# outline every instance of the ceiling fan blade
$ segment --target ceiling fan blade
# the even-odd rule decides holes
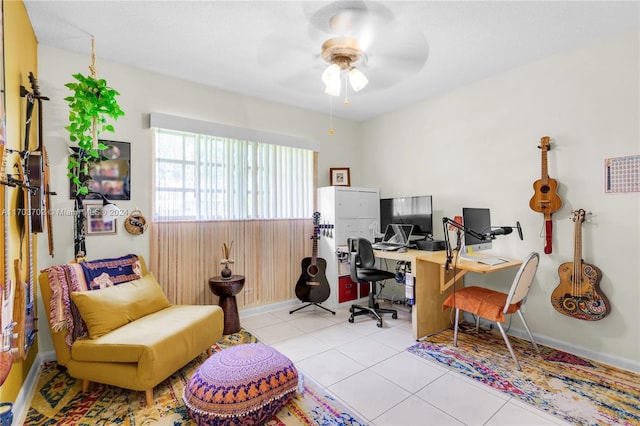
[[[363,90],[363,92],[371,92],[388,89],[402,82],[408,81],[408,78],[412,75],[400,70],[397,70],[391,67],[382,68],[378,67],[370,70],[364,71],[368,79],[368,85]]]
[[[264,38],[260,44],[258,50],[257,58],[259,66],[272,66],[285,67],[291,64],[297,64],[297,66],[313,66],[314,63],[321,59],[319,47],[313,42],[302,37],[291,35],[284,32],[273,33]]]
[[[367,64],[359,68],[364,72],[377,69],[393,69],[406,75],[414,74],[420,71],[426,64],[429,52],[427,47],[423,46],[420,50],[416,49],[410,54],[402,54],[402,52],[383,54],[375,54],[368,58]]]
[[[321,78],[322,73],[322,69],[310,68],[290,73],[286,76],[277,80],[278,85],[289,90],[306,94],[324,94],[324,90],[325,88]]]
[[[337,36],[348,36],[357,37],[363,28],[373,25],[379,26],[393,21],[393,14],[387,7],[378,2],[370,2],[359,0],[343,0],[329,3],[323,3],[321,7],[313,10],[314,6],[312,2],[307,8],[310,25],[315,28],[327,34]]]
[[[341,1],[325,4],[310,14],[309,36],[313,39],[325,37],[323,39],[341,37],[355,39],[362,50],[367,50],[380,29],[394,21],[393,13],[385,6],[377,2],[369,2],[357,1]]]
[[[394,25],[392,31],[377,38],[371,46],[366,52],[367,59],[361,68],[369,70],[381,68],[390,68],[402,73],[406,76],[419,72],[424,67],[429,55],[429,50],[428,43],[425,36],[420,31],[403,28],[398,25]]]

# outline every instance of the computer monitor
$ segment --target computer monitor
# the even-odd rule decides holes
[[[421,239],[427,236],[431,237],[433,233],[432,195],[421,196],[386,198],[380,200],[380,232],[385,232],[388,224],[409,224],[414,226],[412,240]]]
[[[490,209],[486,208],[463,208],[463,212],[462,216],[463,220],[463,225],[467,228],[472,230],[479,234],[484,234],[491,231]],[[492,248],[492,240],[489,238],[482,240],[465,231],[464,236],[464,248],[463,253],[476,252],[474,251],[488,250]]]

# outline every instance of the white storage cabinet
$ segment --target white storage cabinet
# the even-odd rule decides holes
[[[330,186],[318,188],[318,202],[321,215],[320,224],[333,225],[333,229],[329,229],[330,236],[325,232],[321,232],[318,249],[318,256],[324,258],[327,263],[326,276],[331,289],[331,294],[325,304],[335,307],[345,304],[351,304],[354,300],[368,296],[368,284],[357,285],[350,280],[348,263],[339,261],[336,252],[340,249],[343,253],[347,251],[347,239],[363,237],[373,241],[374,233],[378,231],[380,218],[379,193],[378,189],[351,187]]]

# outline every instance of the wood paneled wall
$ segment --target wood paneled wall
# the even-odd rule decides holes
[[[206,222],[167,222],[153,223],[151,227],[151,250],[150,269],[155,275],[172,304],[216,304],[219,298],[211,293],[208,286],[208,279],[221,273],[222,243],[233,244],[231,257],[236,262],[230,266],[234,274],[244,275],[246,279],[243,291],[236,297],[239,309],[275,303],[295,298],[295,285],[300,275],[302,258],[311,256],[313,225],[310,219]]]

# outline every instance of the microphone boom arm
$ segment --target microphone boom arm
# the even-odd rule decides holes
[[[449,233],[446,225],[450,225],[471,235],[480,240],[485,241],[490,238],[471,229],[447,217],[442,218],[444,234],[446,254],[447,260],[445,266],[445,270],[448,271],[448,270],[453,258],[452,250],[449,238]],[[459,250],[460,246],[455,249]]]

